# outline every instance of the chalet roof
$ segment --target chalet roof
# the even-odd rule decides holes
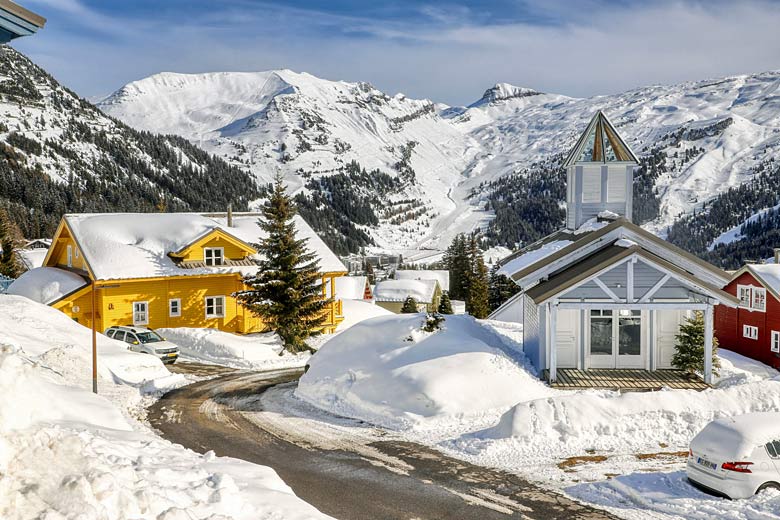
[[[762,284],[776,299],[780,300],[780,264],[747,264],[732,275],[732,281],[746,272],[748,272]]]
[[[568,167],[580,162],[595,162],[599,163],[618,162],[631,162],[638,164],[638,159],[628,145],[622,138],[604,113],[600,109],[593,117],[585,130],[577,142],[564,163],[564,167]]]
[[[440,286],[443,291],[449,291],[450,279],[450,274],[448,270],[399,270],[401,269],[395,271],[394,278],[398,280],[410,279],[413,280],[437,280]]]
[[[33,34],[45,25],[46,19],[38,14],[32,12],[9,0],[0,0],[0,43],[4,43],[21,36],[27,36]]]
[[[418,303],[432,303],[436,290],[439,285],[438,280],[384,280],[377,283],[374,289],[374,299],[378,302],[403,302],[408,296],[412,296]]]
[[[559,231],[548,236],[502,261],[500,270],[519,284],[531,287],[543,277],[536,274],[554,262],[562,263],[560,270],[568,266],[565,258],[578,255],[578,251],[597,242],[607,242],[611,243],[620,238],[628,238],[639,241],[645,248],[652,247],[665,251],[665,258],[672,264],[686,263],[693,269],[725,284],[731,277],[724,271],[664,240],[621,217],[597,227],[591,226],[585,231]],[[569,241],[561,247],[551,247],[550,244],[562,241]],[[538,252],[546,247],[544,251]]]
[[[341,299],[347,299],[360,300],[364,299],[368,280],[366,276],[342,276],[337,280],[335,294],[336,298]]]
[[[234,213],[232,226],[227,226],[227,217],[222,214],[172,213],[107,213],[103,214],[70,214],[64,216],[64,221],[82,253],[94,277],[100,280],[144,278],[229,273],[253,274],[257,268],[248,262],[238,262],[239,265],[211,266],[190,265],[181,266],[168,254],[181,250],[215,230],[219,230],[244,243],[253,244],[261,241],[266,235],[257,224],[259,214],[247,213]],[[344,273],[346,269],[338,258],[299,215],[294,218],[298,239],[307,239],[307,245],[318,257],[320,271]],[[252,259],[259,260],[258,256],[253,254]]]
[[[700,288],[705,291],[708,295],[735,307],[739,300],[719,287],[702,280],[691,273],[644,249],[639,245],[623,239],[618,239],[613,243],[599,250],[593,254],[577,262],[570,264],[568,267],[530,289],[525,293],[538,304],[564,292],[575,285],[588,279],[600,272],[628,257],[636,255],[649,261],[672,273],[680,280]]]
[[[39,267],[26,271],[8,287],[7,294],[23,296],[43,304],[52,304],[88,285],[88,281],[83,277],[75,273],[62,269],[51,267]]]

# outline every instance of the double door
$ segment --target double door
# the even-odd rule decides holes
[[[589,350],[590,368],[644,368],[644,348],[642,338],[642,330],[643,322],[640,310],[591,310],[589,318]]]

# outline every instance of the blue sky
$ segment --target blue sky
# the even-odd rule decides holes
[[[48,18],[47,26],[35,36],[18,40],[12,44],[84,97],[107,94],[129,82],[161,71],[198,72],[229,70],[249,71],[288,68],[328,78],[370,82],[384,91],[455,104],[467,104],[479,98],[484,90],[499,81],[578,97],[618,92],[637,86],[780,69],[780,3],[768,0],[726,1],[661,0],[638,2],[626,0],[518,0],[430,2],[334,0],[330,1],[180,0],[18,0],[21,4]]]

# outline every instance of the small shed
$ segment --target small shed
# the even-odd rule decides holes
[[[438,310],[442,293],[441,288],[437,280],[384,280],[376,283],[374,294],[375,304],[395,313],[400,313],[403,304],[407,297],[412,296],[417,303],[419,312],[432,312]]]

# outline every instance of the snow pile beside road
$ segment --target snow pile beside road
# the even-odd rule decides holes
[[[395,314],[371,302],[360,300],[342,300],[342,304],[343,314],[345,318],[343,322],[338,325],[337,332],[343,331],[367,319],[382,316],[389,316]]]
[[[531,385],[545,387],[501,350],[502,339],[469,316],[447,316],[440,331],[432,333],[423,332],[424,314],[410,314],[373,318],[357,324],[327,342],[310,361],[311,368],[300,381],[295,395],[314,405],[340,415],[355,417],[392,428],[407,428],[428,419],[446,416],[460,420],[468,414],[481,414],[496,409],[502,410],[523,399]]]
[[[257,333],[245,335],[239,335],[214,329],[194,328],[162,328],[157,330],[162,336],[179,346],[181,354],[184,358],[201,362],[217,364],[236,368],[258,370],[267,370],[285,368],[303,367],[309,359],[309,353],[292,354],[284,350],[281,340],[275,333]]]
[[[24,358],[15,347],[1,347],[0,352],[0,475],[0,518],[11,520],[35,518],[78,518],[82,520],[113,518],[145,518],[163,520],[186,518],[254,519],[258,518],[303,519],[327,518],[296,497],[271,469],[228,458],[216,458],[212,452],[202,456],[149,434],[135,431],[115,406],[105,398],[66,384],[60,375]]]

